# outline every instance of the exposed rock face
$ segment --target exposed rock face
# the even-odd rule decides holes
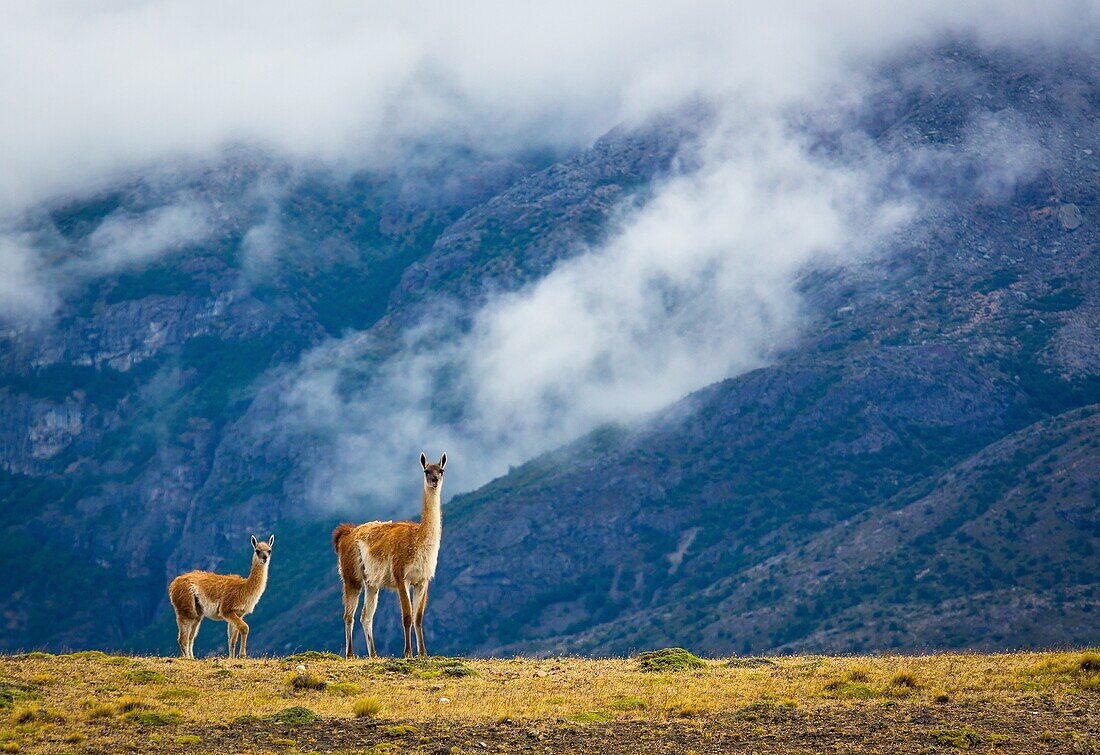
[[[638,427],[602,430],[528,464],[445,507],[443,547],[428,620],[429,642],[441,652],[621,652],[662,643],[712,652],[950,647],[1100,642],[1089,613],[1097,608],[1097,416],[1100,339],[1099,175],[1084,154],[1100,142],[1095,100],[1100,81],[1090,65],[984,58],[948,49],[884,74],[883,94],[855,114],[867,136],[899,160],[932,145],[944,161],[927,171],[898,167],[900,178],[928,196],[931,209],[909,236],[881,257],[840,271],[808,271],[801,283],[808,319],[801,341],[769,367],[706,387]],[[169,577],[185,568],[247,569],[241,538],[277,531],[280,541],[265,599],[254,616],[258,651],[340,646],[338,582],[327,534],[333,523],[305,508],[307,470],[327,449],[274,430],[281,382],[303,354],[338,335],[343,348],[381,359],[437,296],[451,301],[458,331],[493,291],[514,291],[604,237],[617,207],[646,200],[654,182],[693,156],[686,149],[705,112],[610,133],[587,150],[557,158],[455,156],[404,171],[335,178],[241,152],[216,165],[190,166],[43,212],[28,222],[59,240],[59,256],[84,254],[90,234],[114,213],[141,214],[187,194],[205,197],[214,219],[212,236],[153,264],[82,283],[49,326],[0,332],[0,648],[109,646],[169,650],[175,640],[163,593]],[[977,180],[963,148],[989,120],[1025,125],[1038,141],[1037,166],[1018,179]],[[31,601],[40,582],[59,569],[73,576],[64,589]],[[392,605],[384,602],[377,626],[397,626]],[[279,241],[257,250],[257,228]],[[398,641],[380,628],[384,648]]]

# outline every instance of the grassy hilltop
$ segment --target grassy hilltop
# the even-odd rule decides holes
[[[311,752],[748,752],[758,753],[991,751],[1009,753],[1100,753],[1100,653],[1086,652],[857,657],[803,656],[704,660],[672,649],[629,659],[593,660],[572,658],[491,660],[456,659],[348,661],[323,653],[241,661],[112,656],[94,651],[56,656],[40,653],[0,657],[0,752]]]

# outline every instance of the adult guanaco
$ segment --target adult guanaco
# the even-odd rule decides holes
[[[380,589],[387,588],[396,590],[400,601],[405,644],[404,657],[412,657],[411,628],[415,620],[418,656],[427,656],[423,628],[423,617],[427,600],[429,582],[435,575],[442,530],[440,496],[447,456],[444,452],[437,464],[429,464],[426,455],[421,453],[420,460],[424,476],[421,522],[385,522],[377,521],[359,525],[342,524],[335,529],[332,536],[343,586],[346,659],[355,657],[353,646],[354,616],[361,592],[365,590],[361,620],[370,657],[377,658],[373,635],[373,619]]]
[[[169,585],[169,596],[175,611],[179,631],[178,640],[182,656],[194,659],[193,644],[203,617],[227,621],[229,657],[233,659],[238,636],[240,640],[239,657],[245,657],[249,628],[242,617],[252,612],[266,588],[274,535],[264,542],[251,535],[251,544],[254,552],[248,579],[235,575],[221,575],[203,571],[192,571],[177,577]]]

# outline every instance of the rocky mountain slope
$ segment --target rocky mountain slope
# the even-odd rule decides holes
[[[799,342],[771,366],[704,388],[637,427],[602,429],[447,504],[438,584],[433,587],[428,645],[446,652],[621,652],[662,643],[712,652],[1011,646],[1100,642],[1092,617],[1100,596],[1097,424],[1100,311],[1100,67],[1092,60],[983,55],[955,47],[921,54],[883,73],[876,95],[849,114],[863,136],[896,160],[896,180],[924,201],[920,221],[882,255],[842,269],[808,270],[799,285],[810,317]],[[601,235],[623,202],[644,203],[652,183],[674,167],[707,113],[702,110],[611,133],[578,155],[432,156],[402,171],[336,176],[297,168],[242,149],[219,163],[170,170],[27,218],[27,232],[47,241],[59,267],[94,258],[104,222],[198,202],[211,230],[150,263],[86,280],[68,293],[49,327],[13,327],[0,335],[0,648],[109,646],[170,651],[175,640],[163,587],[179,568],[244,569],[240,532],[279,532],[270,590],[253,620],[255,651],[339,646],[341,617],[327,531],[336,519],[305,507],[311,463],[327,449],[272,427],[283,384],[305,353],[336,338],[358,355],[345,380],[353,391],[440,294],[454,304],[456,330],[492,292],[517,290]],[[1036,148],[1023,169],[992,176],[972,163],[974,125],[992,120],[1029,134]],[[389,600],[377,619],[386,649],[400,632]],[[62,570],[73,577],[45,590]],[[820,149],[839,149],[821,132]]]

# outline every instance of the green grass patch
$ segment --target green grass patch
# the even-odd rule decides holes
[[[621,711],[642,710],[647,707],[645,701],[641,698],[629,696],[619,696],[610,701],[608,705],[611,709]]]
[[[980,733],[967,727],[961,728],[947,728],[935,729],[930,732],[931,739],[939,744],[960,749],[972,749],[986,740]]]
[[[160,684],[166,682],[166,678],[163,673],[155,670],[143,668],[139,668],[128,672],[127,676],[130,681],[135,684]]]
[[[55,657],[54,654],[38,651],[33,651],[25,653],[15,656],[17,659],[51,659]]]
[[[650,672],[675,672],[701,668],[705,668],[706,662],[683,648],[674,647],[642,653],[636,658],[641,671]]]
[[[173,725],[183,722],[183,717],[179,712],[172,711],[133,710],[124,715],[124,720],[142,727],[156,727]]]
[[[6,709],[11,707],[17,702],[32,700],[38,698],[38,695],[31,686],[27,685],[10,682],[0,682],[0,710]]]
[[[182,745],[200,745],[203,739],[197,735],[180,735],[175,738],[175,743]]]
[[[300,706],[293,706],[281,710],[266,717],[266,720],[294,726],[309,724],[321,720],[322,717],[308,708]]]
[[[98,650],[90,650],[86,651],[82,651],[66,654],[62,657],[71,659],[84,660],[105,660],[109,656],[105,653]]]
[[[374,664],[373,672],[378,673],[408,675],[423,678],[432,678],[440,676],[453,677],[465,677],[478,675],[475,670],[458,658],[438,657],[431,658],[389,658],[378,664]]]
[[[416,727],[406,724],[399,724],[386,727],[384,732],[389,736],[397,737],[409,735],[418,735],[419,731]]]
[[[871,699],[876,696],[874,690],[865,684],[847,681],[834,681],[826,685],[825,689],[828,696],[836,698],[863,699]]]

